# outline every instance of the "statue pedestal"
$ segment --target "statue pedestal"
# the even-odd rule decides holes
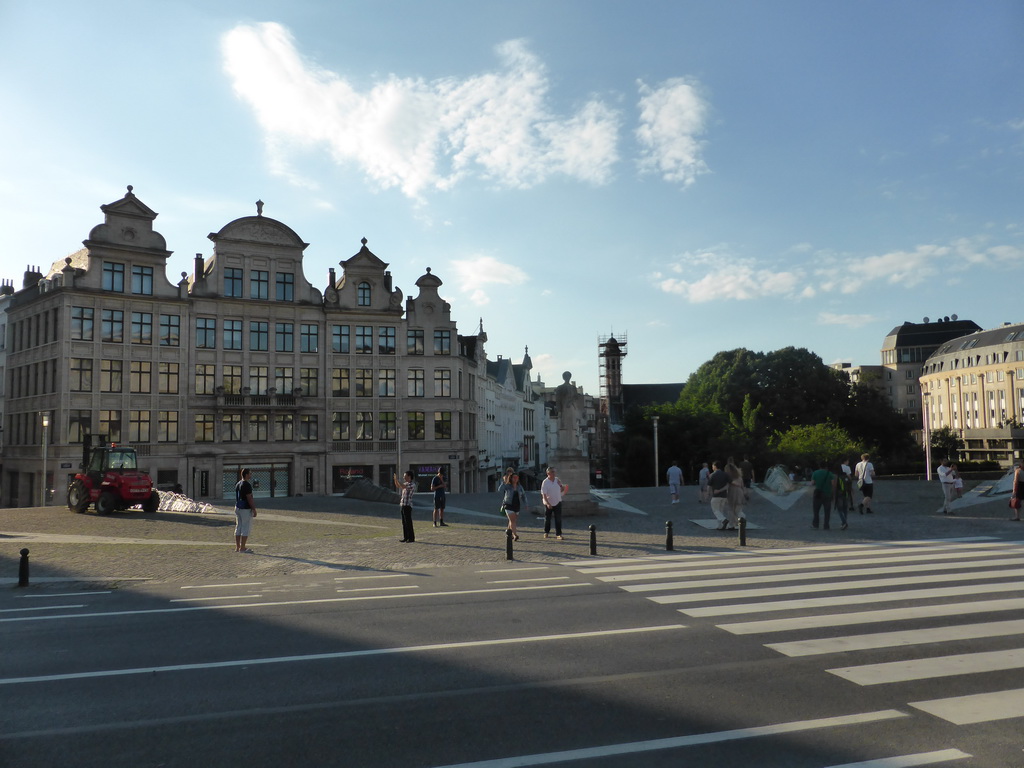
[[[594,516],[606,514],[590,496],[590,485],[589,460],[574,451],[556,451],[550,464],[555,467],[557,476],[563,484],[569,487],[568,493],[563,497],[562,508],[562,516]]]

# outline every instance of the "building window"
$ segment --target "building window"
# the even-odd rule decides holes
[[[378,354],[394,355],[396,351],[396,329],[392,327],[383,326],[378,328]]]
[[[318,369],[313,367],[305,367],[299,369],[300,383],[304,395],[308,397],[319,397],[318,374]]]
[[[101,338],[102,342],[119,343],[123,342],[123,322],[124,313],[120,310],[110,310],[106,309],[102,311]]]
[[[211,364],[197,364],[195,367],[195,386],[197,395],[211,395],[215,393],[215,366]]]
[[[294,325],[291,323],[276,323],[275,330],[275,334],[276,342],[275,347],[277,352],[292,352],[294,339]]]
[[[158,385],[160,394],[179,394],[179,363],[175,362],[160,362],[158,365]]]
[[[434,439],[441,440],[450,440],[452,436],[452,413],[447,411],[439,411],[434,413]]]
[[[393,441],[397,439],[397,421],[395,412],[381,412],[379,415],[379,439],[383,441]]]
[[[146,410],[129,410],[129,428],[128,439],[130,443],[149,443],[151,438],[150,428],[151,430],[150,411]]]
[[[124,293],[125,265],[121,263],[103,262],[102,287],[103,291],[120,293]]]
[[[250,274],[250,296],[253,299],[266,300],[269,298],[269,272],[264,270],[252,270]]]
[[[411,329],[407,331],[407,355],[425,355],[425,339],[424,330],[420,329]]]
[[[243,270],[240,268],[225,268],[224,277],[224,294],[226,297],[243,298]]]
[[[153,295],[153,281],[154,271],[152,267],[148,266],[141,266],[133,265],[131,272],[131,293],[138,295]]]
[[[86,432],[91,432],[91,412],[87,410],[73,409],[68,411],[68,443],[71,445],[82,445]]]
[[[434,330],[434,355],[451,355],[451,330]]]
[[[151,381],[152,373],[152,361],[131,361],[130,366],[130,389],[131,393],[140,394],[150,394],[152,391],[152,385]]]
[[[222,384],[225,394],[237,395],[241,393],[242,385],[242,367],[237,365],[224,365],[222,371]]]
[[[425,372],[420,369],[412,369],[408,371],[407,380],[407,396],[412,397],[425,397]]]
[[[177,347],[180,343],[180,317],[177,315],[172,315],[160,314],[160,335],[159,342],[160,346],[170,346]]]
[[[382,369],[378,371],[378,397],[395,397],[397,393],[396,376],[396,371],[393,369]]]
[[[350,414],[347,412],[334,412],[332,415],[332,440],[339,441],[346,441],[351,439],[350,434]]]
[[[72,340],[77,340],[92,341],[94,332],[94,309],[85,307],[71,307],[71,319],[70,336]]]
[[[100,391],[108,393],[119,393],[123,391],[123,360],[101,359],[101,366]]]
[[[88,358],[71,358],[69,370],[69,385],[71,391],[86,392],[91,392],[93,388],[93,360]]]
[[[318,440],[318,419],[316,414],[304,414],[299,416],[299,439],[302,441],[314,441]]]
[[[425,440],[425,412],[411,411],[407,415],[407,439],[412,440]]]
[[[351,392],[350,385],[350,374],[349,369],[342,369],[336,368],[332,370],[332,396],[341,397],[349,397]]]
[[[289,302],[293,301],[294,293],[294,275],[291,273],[277,273],[276,278],[276,300]]]
[[[451,371],[447,369],[434,370],[434,397],[451,397]]]
[[[222,440],[225,442],[240,442],[242,438],[242,414],[225,414],[222,419]]]
[[[158,430],[157,441],[163,443],[174,443],[178,442],[178,432],[179,414],[177,410],[158,411]]]
[[[292,368],[288,367],[275,367],[275,381],[274,386],[278,394],[285,394],[290,395],[294,388],[294,372]]]
[[[316,353],[319,347],[319,333],[318,335],[319,326],[315,324],[300,324],[300,351]]]
[[[361,441],[368,441],[373,440],[373,412],[356,412],[355,429],[356,427],[355,439]]]
[[[141,344],[152,345],[152,313],[142,312],[131,312],[131,342],[135,344]]]
[[[105,441],[118,443],[122,441],[121,432],[121,412],[118,410],[99,410],[99,434]]]
[[[332,351],[336,353],[347,354],[350,352],[350,329],[348,325],[334,325],[332,328]]]
[[[268,378],[269,370],[267,366],[250,366],[249,371],[249,385],[251,395],[266,395],[268,390],[269,384]]]
[[[196,348],[216,349],[216,320],[213,318],[203,318],[201,317],[196,320]]]
[[[370,284],[364,281],[357,286],[357,305],[363,307],[367,307],[371,305],[371,289]]]
[[[250,442],[267,442],[269,435],[269,423],[268,414],[250,414],[249,421],[248,438]]]
[[[284,442],[290,442],[294,440],[294,417],[290,414],[276,414],[274,422],[274,440]]]
[[[250,351],[268,351],[269,345],[269,323],[264,321],[250,321]]]
[[[242,320],[225,320],[223,324],[223,348],[226,350],[242,350]]]
[[[360,368],[355,370],[355,397],[372,397],[373,393],[373,369]]]
[[[215,418],[213,414],[196,414],[194,418],[194,438],[195,442],[214,442],[214,420]]]
[[[373,330],[372,326],[356,326],[356,354],[372,354],[373,350]]]

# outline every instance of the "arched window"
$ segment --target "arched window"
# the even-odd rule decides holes
[[[358,306],[371,306],[371,289],[370,284],[366,282],[362,282],[357,287],[357,302]]]

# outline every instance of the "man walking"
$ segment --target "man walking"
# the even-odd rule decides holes
[[[718,530],[734,530],[736,526],[736,520],[728,503],[728,490],[731,480],[727,473],[721,467],[718,461],[712,463],[713,470],[709,478],[709,482],[711,510],[719,524]]]
[[[812,527],[816,529],[819,527],[819,512],[824,507],[823,521],[825,530],[830,529],[830,521],[831,509],[836,489],[837,477],[828,470],[826,462],[822,461],[818,463],[818,468],[812,475],[813,492],[812,497]]]
[[[683,482],[683,476],[682,471],[678,466],[677,461],[673,461],[671,466],[666,472],[671,498],[671,503],[675,504],[679,503],[679,489]]]
[[[440,468],[432,479],[430,487],[434,497],[433,523],[434,527],[448,527],[444,520],[444,514],[446,503],[446,482]]]
[[[403,536],[400,543],[411,543],[415,541],[415,537],[412,519],[412,499],[415,488],[414,477],[412,471],[405,471],[404,476],[404,483],[399,481],[397,474],[393,475],[396,490],[400,490],[400,513],[402,522]]]
[[[562,497],[568,490],[568,486],[563,485],[556,475],[556,470],[552,467],[548,467],[546,471],[546,477],[541,486],[541,495],[545,510],[545,516],[544,539],[549,538],[551,528],[552,518],[554,516],[556,540],[562,540]]]
[[[951,507],[952,502],[956,494],[955,487],[955,472],[950,465],[949,460],[944,458],[937,469],[937,472],[943,494],[943,513],[949,515],[955,515]]]
[[[857,480],[857,484],[862,493],[862,500],[857,508],[861,515],[865,513],[871,514],[873,511],[872,507],[873,501],[873,488],[875,475],[875,471],[873,465],[870,461],[870,454],[864,453],[861,458],[862,460],[855,466],[855,472]]]

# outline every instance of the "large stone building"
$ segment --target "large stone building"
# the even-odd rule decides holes
[[[57,264],[47,273],[27,271],[22,289],[8,296],[2,504],[35,504],[43,472],[42,413],[49,417],[45,487],[56,489],[56,503],[63,503],[68,479],[77,471],[86,432],[137,447],[141,464],[162,488],[179,484],[194,498],[229,496],[240,466],[252,466],[259,496],[340,493],[357,477],[388,484],[395,469],[410,468],[425,479],[442,467],[453,490],[475,490],[478,473],[476,389],[486,367],[476,338],[459,336],[448,305],[437,293],[443,282],[428,270],[416,280],[417,295],[404,297],[384,263],[363,244],[358,252],[324,277],[323,292],[306,279],[301,261],[307,244],[286,225],[261,214],[235,219],[210,236],[214,252],[195,256],[193,273],[173,282],[165,276],[170,250],[152,225],[157,215],[128,189],[124,198],[101,207],[105,221],[92,229],[81,250]]]
[[[926,361],[920,374],[920,385],[927,412],[925,426],[931,430],[949,427],[957,432],[965,445],[960,457],[965,460],[993,460],[1005,466],[1019,459],[1024,448],[1024,324],[1008,324],[1001,327],[962,335],[940,346]]]

